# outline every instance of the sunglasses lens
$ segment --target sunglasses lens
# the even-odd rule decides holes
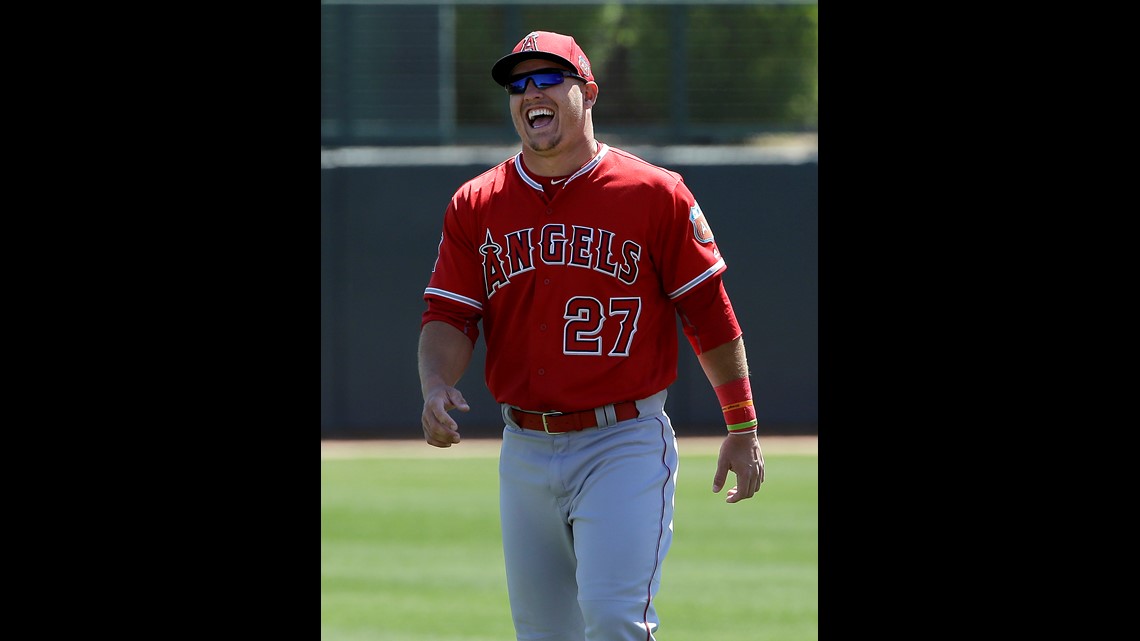
[[[564,76],[560,73],[547,73],[545,74],[537,74],[532,77],[537,87],[541,89],[560,84],[564,81]]]
[[[507,88],[508,93],[513,94],[521,94],[525,92],[526,86],[528,80],[533,80],[536,88],[543,89],[560,84],[564,81],[564,76],[560,73],[537,73],[524,76],[508,83]]]

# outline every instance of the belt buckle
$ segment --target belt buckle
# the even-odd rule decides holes
[[[547,434],[554,435],[563,434],[567,432],[550,432],[547,422],[547,416],[562,416],[564,412],[554,411],[552,412],[544,412],[541,414],[542,418],[542,422],[544,430]]]

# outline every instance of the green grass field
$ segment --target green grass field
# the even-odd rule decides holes
[[[475,455],[461,454],[464,444],[443,451],[423,444],[413,457],[394,452],[362,458],[322,458],[321,641],[505,641],[514,639],[506,593],[497,504],[497,451]],[[682,439],[672,548],[663,568],[662,587],[655,601],[662,625],[655,636],[661,641],[708,641],[713,638],[746,641],[818,641],[818,457],[813,454],[782,454],[765,447],[766,480],[758,496],[736,505],[724,504],[725,490],[715,495],[710,491],[716,458],[707,448],[688,448]]]

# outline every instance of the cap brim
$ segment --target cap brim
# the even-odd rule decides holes
[[[511,72],[516,65],[525,60],[532,59],[541,59],[556,62],[565,66],[576,73],[578,73],[577,67],[564,58],[553,53],[538,51],[523,51],[506,55],[495,63],[492,69],[491,74],[495,82],[500,86],[505,85],[511,76]]]

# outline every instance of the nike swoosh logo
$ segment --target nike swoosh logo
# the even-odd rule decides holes
[[[558,184],[567,179],[565,178],[557,180],[553,180],[552,179],[551,184]]]

